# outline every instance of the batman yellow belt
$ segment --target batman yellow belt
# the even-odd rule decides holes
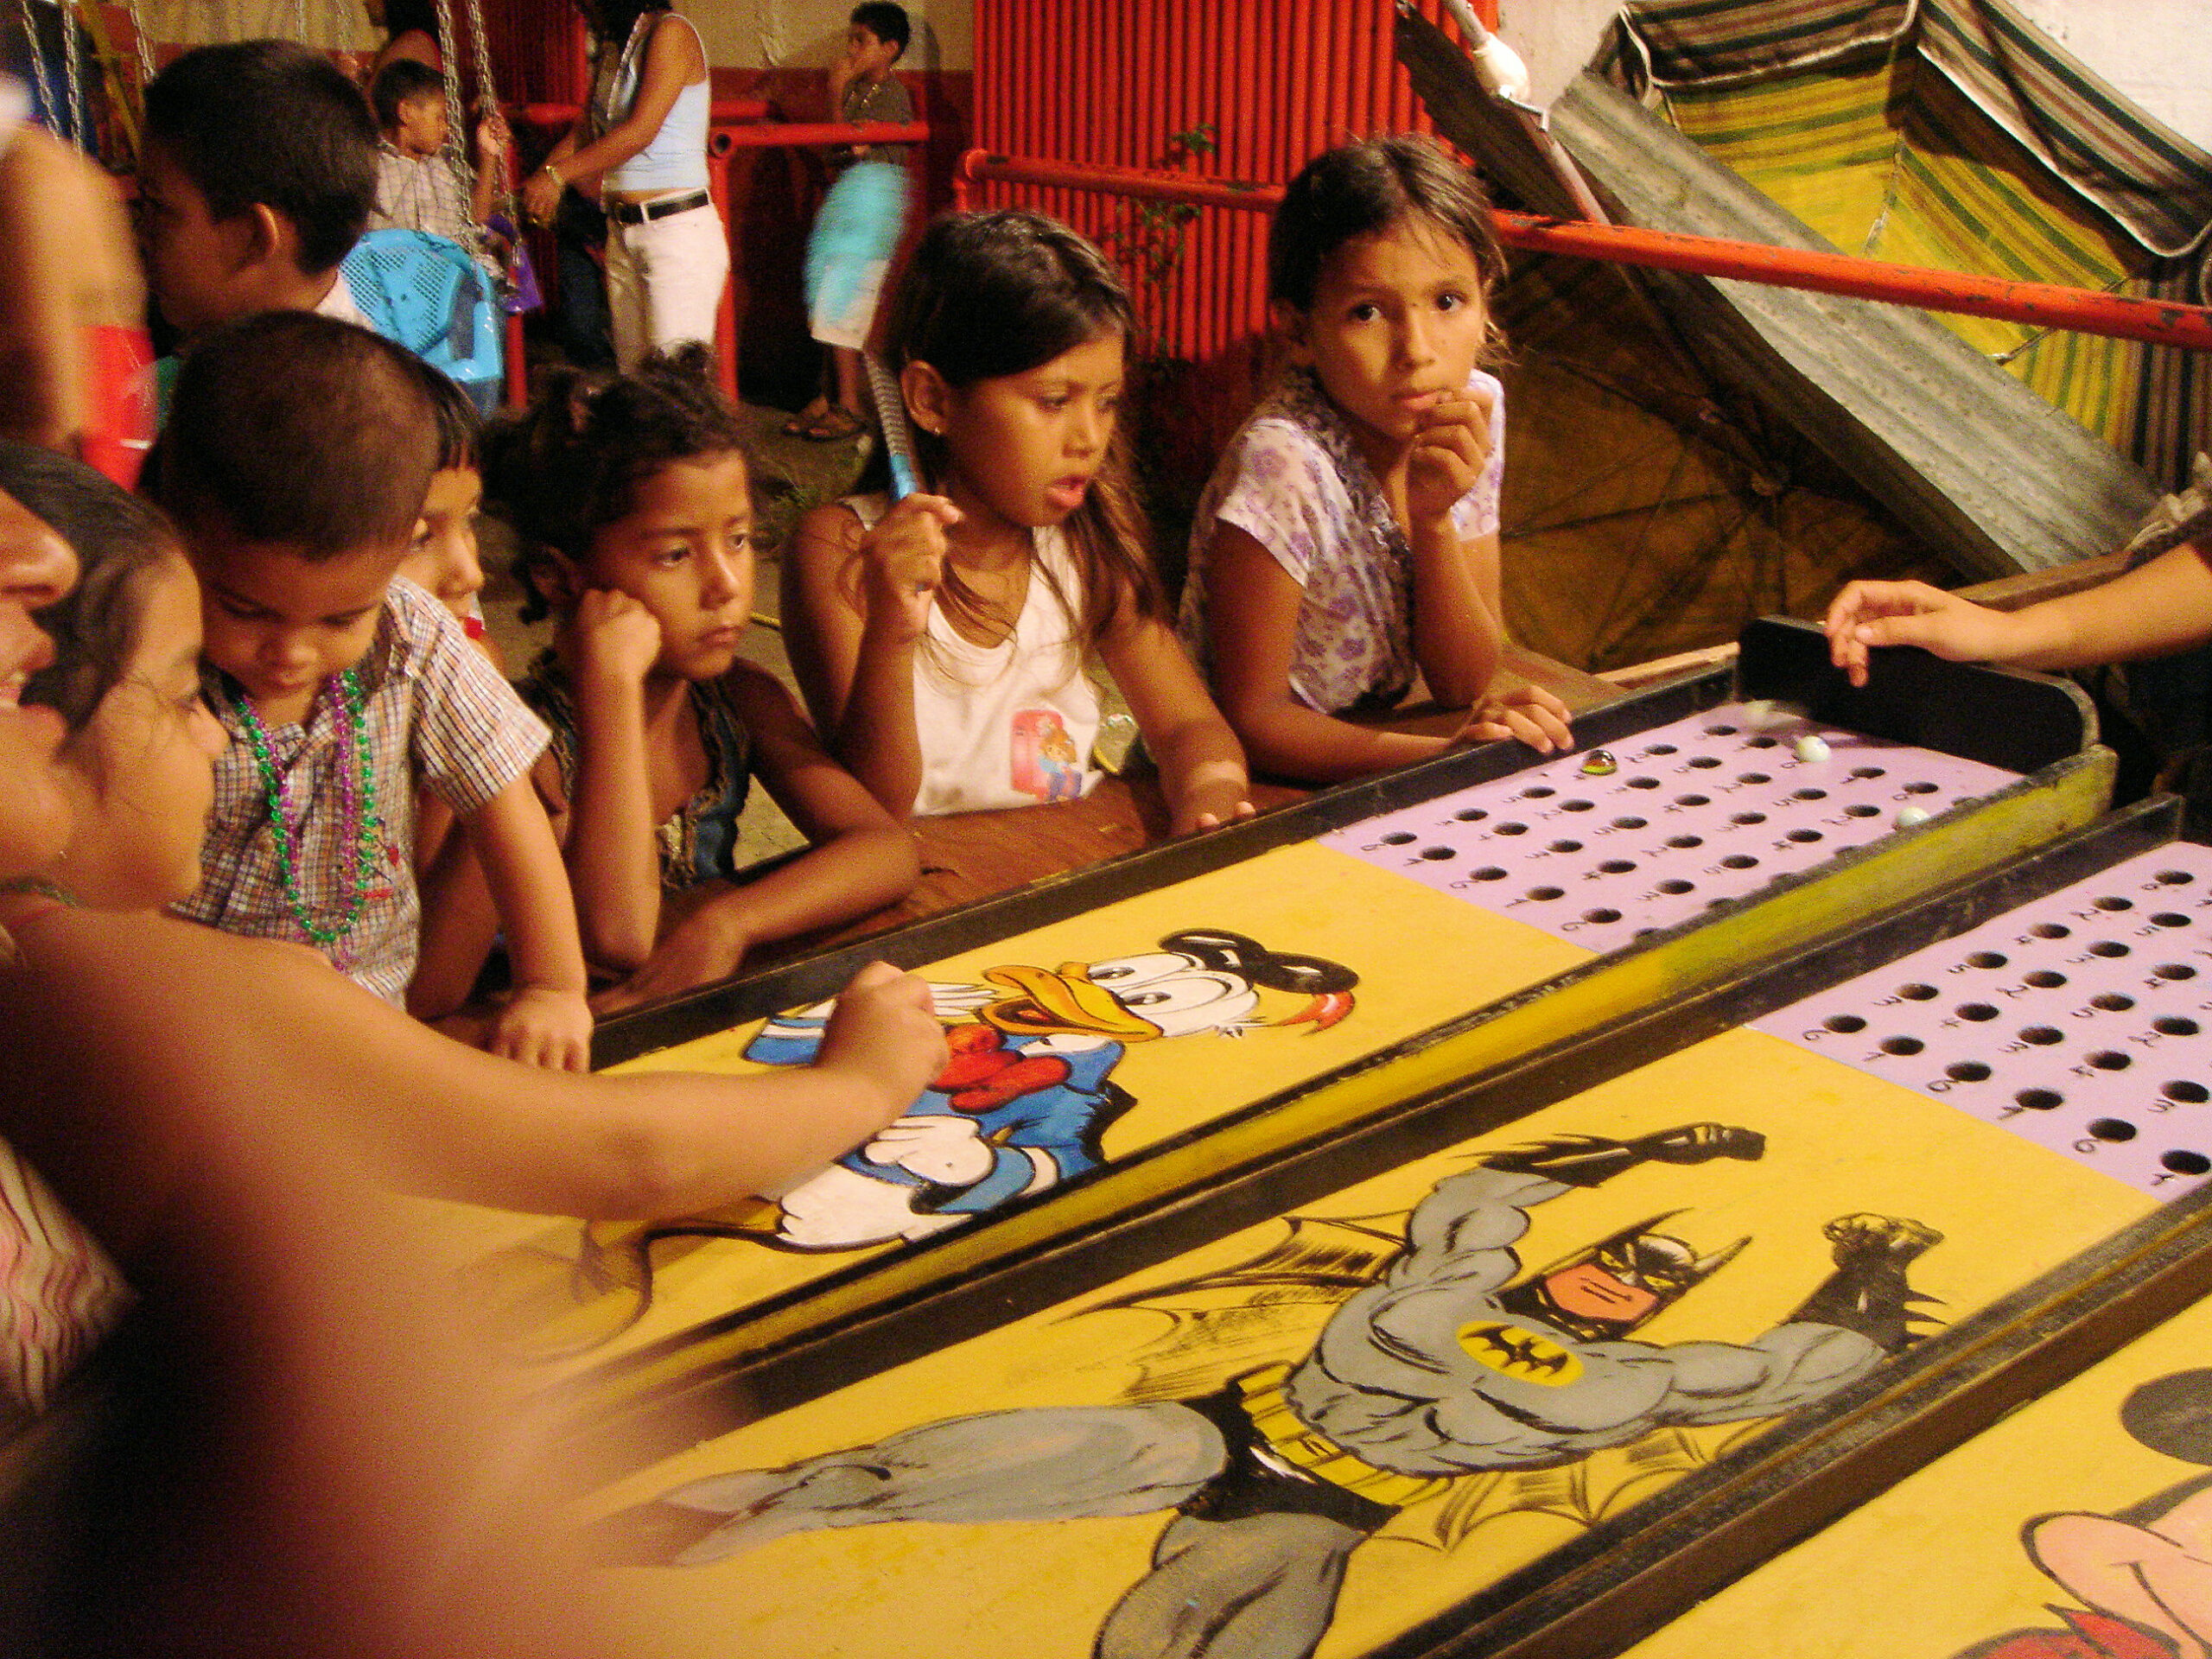
[[[1292,1370],[1288,1364],[1276,1363],[1239,1376],[1235,1382],[1249,1420],[1270,1450],[1298,1470],[1379,1504],[1399,1509],[1441,1494],[1452,1484],[1448,1478],[1411,1476],[1371,1465],[1306,1424],[1296,1414],[1282,1389]]]

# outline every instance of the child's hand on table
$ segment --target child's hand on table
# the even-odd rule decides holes
[[[493,1019],[483,1045],[494,1054],[550,1070],[584,1072],[589,1071],[593,1015],[582,994],[539,986],[518,988]]]
[[[944,531],[961,518],[960,510],[944,497],[917,493],[900,501],[863,537],[859,548],[863,567],[863,608],[869,623],[890,623],[902,642],[923,637],[948,550]]]
[[[592,1007],[601,1018],[728,977],[739,969],[753,940],[739,904],[709,902],[701,906],[657,944],[649,957],[628,977],[590,999]]]
[[[1171,813],[1170,835],[1177,836],[1220,828],[1255,817],[1255,809],[1249,796],[1249,782],[1241,776],[1217,780],[1195,782],[1187,789]]]
[[[1452,747],[1515,738],[1541,753],[1565,752],[1574,746],[1570,727],[1571,711],[1554,694],[1530,683],[1478,702],[1447,743]]]
[[[2008,613],[1990,609],[1921,582],[1851,582],[1831,604],[1824,620],[1833,661],[1856,687],[1867,683],[1869,651],[1878,646],[1914,645],[1953,661],[1986,661],[2003,658],[2011,641],[2012,620]]]
[[[886,1124],[903,1115],[944,1067],[949,1053],[944,1031],[936,1014],[930,986],[918,977],[876,961],[862,968],[841,994],[830,1014],[816,1065],[881,1092]]]

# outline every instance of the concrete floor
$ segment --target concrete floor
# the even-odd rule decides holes
[[[749,632],[741,653],[796,689],[775,620],[779,607],[780,553],[789,531],[805,510],[849,493],[867,455],[861,440],[824,444],[783,435],[779,429],[790,415],[780,409],[746,406],[741,411],[747,424],[762,540],[754,603],[756,626]],[[487,583],[481,595],[488,633],[499,647],[510,673],[518,673],[552,638],[550,619],[525,625],[518,616],[522,594],[512,575],[514,539],[505,524],[487,516],[480,529]],[[750,862],[804,844],[804,838],[761,789],[753,791],[741,823],[740,862]]]

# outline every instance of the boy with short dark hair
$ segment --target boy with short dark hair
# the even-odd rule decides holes
[[[435,597],[396,574],[411,548],[440,445],[423,370],[400,348],[361,328],[300,311],[259,315],[208,334],[185,361],[154,469],[157,497],[175,518],[203,591],[203,683],[232,744],[217,767],[217,802],[202,855],[202,887],[176,912],[228,931],[313,944],[358,983],[398,1004],[417,963],[421,915],[413,854],[416,788],[429,787],[453,808],[490,882],[514,970],[515,988],[486,1046],[518,1059],[575,1071],[587,1067],[590,1021],[575,907],[556,843],[529,774],[549,735]]]
[[[465,195],[457,173],[443,156],[450,129],[445,82],[439,72],[413,59],[396,59],[378,73],[370,92],[380,132],[376,204],[368,227],[415,230],[442,237],[474,250],[480,228],[490,218],[508,139],[505,120],[494,111],[478,122],[474,134],[475,174],[473,195]]]
[[[139,200],[141,231],[152,291],[164,315],[188,340],[232,319],[272,309],[312,310],[352,321],[365,321],[337,269],[359,236],[376,200],[377,131],[368,103],[359,89],[323,55],[286,41],[256,41],[195,48],[175,60],[147,86]]]

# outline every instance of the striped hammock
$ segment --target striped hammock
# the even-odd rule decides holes
[[[1894,262],[2205,304],[2212,244],[2212,157],[2156,122],[2075,60],[2002,0],[1630,0],[1600,68],[1699,145],[1845,251]],[[2191,455],[2212,446],[2212,366],[2178,349],[1947,314],[1941,321],[2172,489],[2186,481]]]

